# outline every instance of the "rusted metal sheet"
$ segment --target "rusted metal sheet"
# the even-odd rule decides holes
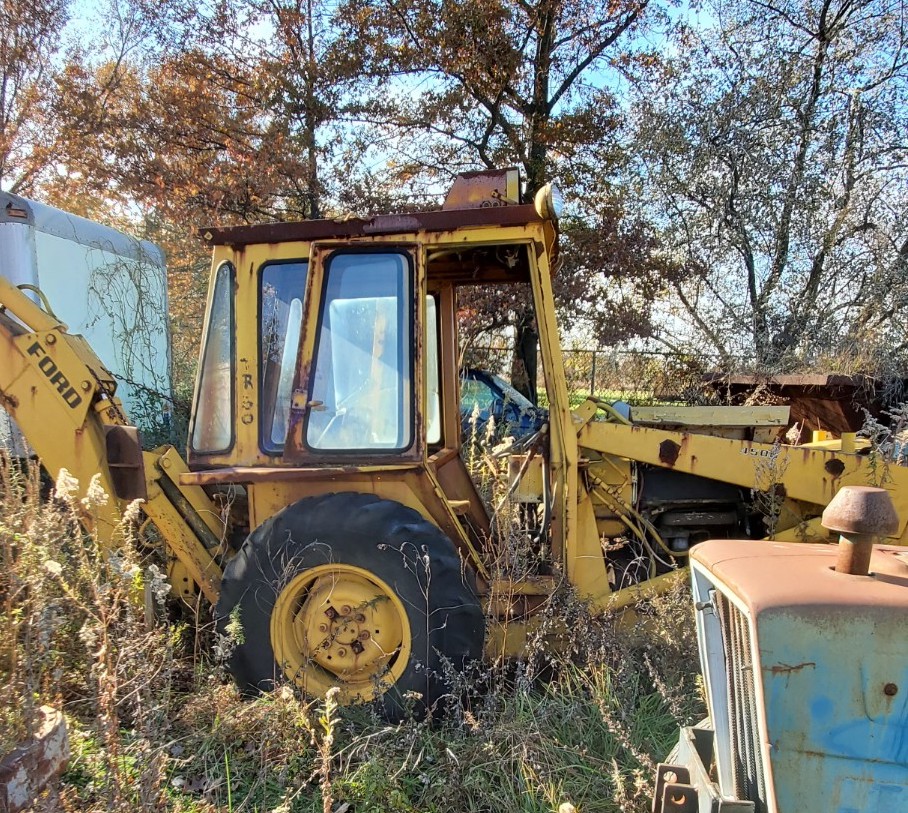
[[[307,242],[319,240],[372,237],[384,234],[410,234],[422,231],[440,231],[471,227],[517,226],[532,223],[542,223],[543,219],[532,205],[507,206],[413,213],[405,215],[380,215],[370,219],[318,220],[216,228],[202,228],[199,233],[209,244],[238,246],[298,241]]]
[[[459,174],[447,195],[442,208],[446,210],[454,210],[472,208],[490,208],[515,205],[520,204],[519,171],[515,168],[496,170],[486,170]]]
[[[32,806],[37,796],[65,769],[70,755],[66,724],[62,713],[51,707],[45,706],[40,709],[41,721],[35,736],[0,760],[0,813],[16,813]]]
[[[791,406],[791,424],[797,424],[809,436],[810,431],[825,430],[838,434],[857,431],[864,425],[865,409],[875,416],[880,414],[882,404],[879,397],[881,383],[871,376],[829,374],[783,375],[767,377],[712,374],[704,378],[706,385],[728,396],[735,403],[742,403],[759,390]]]

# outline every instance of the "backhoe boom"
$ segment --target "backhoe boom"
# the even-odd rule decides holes
[[[93,501],[91,511],[82,511],[82,524],[105,545],[115,546],[125,507],[135,499],[143,500],[143,510],[159,529],[172,553],[177,556],[210,601],[217,600],[221,570],[214,557],[224,533],[217,509],[200,487],[182,486],[164,472],[171,470],[176,478],[187,468],[174,448],[166,446],[143,455],[137,429],[129,424],[116,394],[115,379],[81,336],[70,334],[64,324],[4,278],[0,276],[0,404],[10,414],[50,475],[56,479],[64,469],[77,481],[78,497],[83,500],[93,482],[110,497],[105,501]]]

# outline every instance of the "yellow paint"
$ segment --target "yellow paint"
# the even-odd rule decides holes
[[[790,408],[786,406],[770,406],[748,407],[729,406],[683,407],[671,405],[662,406],[633,406],[631,412],[632,423],[657,426],[676,426],[726,429],[731,428],[748,428],[760,426],[769,426],[784,427],[788,423]]]
[[[393,588],[372,573],[359,567],[339,563],[318,566],[298,574],[281,590],[271,615],[270,626],[271,641],[276,660],[286,676],[310,696],[323,696],[333,685],[340,688],[340,703],[368,702],[395,684],[407,668],[412,648],[411,630],[405,608]]]
[[[676,433],[636,426],[593,422],[582,427],[579,434],[579,445],[601,452],[656,465],[666,466],[665,458],[668,452],[673,460],[673,469],[748,488],[768,489],[782,485],[788,498],[813,507],[817,515],[843,485],[880,485],[890,492],[900,519],[899,530],[894,538],[905,542],[908,523],[908,467],[890,466],[884,472],[867,456],[823,449],[757,443],[688,433]]]

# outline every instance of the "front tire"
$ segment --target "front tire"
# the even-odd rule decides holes
[[[419,713],[433,709],[452,690],[452,677],[482,655],[484,622],[471,572],[463,566],[452,542],[435,526],[409,507],[368,494],[338,493],[301,500],[272,516],[251,534],[225,570],[216,612],[221,632],[238,613],[242,633],[228,664],[241,689],[269,690],[282,679],[294,683],[308,696],[321,697],[334,685],[340,689],[339,703],[356,703],[380,699],[386,717],[399,720],[408,707]]]

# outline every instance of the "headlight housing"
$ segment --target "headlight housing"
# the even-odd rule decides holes
[[[562,192],[555,183],[551,182],[546,184],[537,191],[534,200],[534,206],[540,217],[547,219],[556,220],[560,217],[564,206],[564,198]]]

